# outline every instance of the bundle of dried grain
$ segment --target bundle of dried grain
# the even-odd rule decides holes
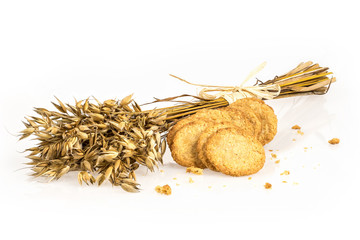
[[[153,171],[157,164],[162,162],[162,157],[166,148],[164,139],[166,136],[174,158],[180,165],[206,167],[215,170],[220,170],[213,157],[207,157],[207,152],[213,151],[207,142],[213,142],[214,146],[224,141],[225,130],[231,125],[232,136],[237,136],[232,131],[241,132],[241,136],[250,136],[254,138],[251,142],[269,143],[276,133],[276,116],[271,115],[272,109],[259,100],[248,100],[253,97],[264,100],[287,97],[312,94],[321,95],[327,92],[334,79],[326,76],[332,74],[325,68],[311,62],[300,63],[296,68],[287,73],[264,83],[259,80],[254,86],[244,87],[242,83],[240,87],[215,86],[191,84],[204,87],[197,96],[185,94],[180,96],[163,99],[158,99],[154,102],[175,101],[180,97],[195,97],[195,101],[166,108],[143,111],[132,99],[132,95],[126,97],[120,101],[112,100],[101,102],[95,99],[96,103],[92,103],[88,100],[76,101],[74,105],[64,104],[58,99],[59,104],[53,103],[58,111],[52,111],[42,108],[35,108],[35,112],[40,116],[28,117],[24,123],[26,129],[21,132],[20,139],[33,135],[38,142],[37,146],[28,149],[30,162],[35,177],[44,176],[51,180],[58,179],[70,171],[79,171],[78,176],[79,183],[92,184],[96,183],[100,185],[107,180],[116,186],[120,186],[125,190],[131,192],[138,191],[138,184],[136,180],[135,170],[142,165]],[[263,64],[249,74],[244,83],[256,74],[265,65]],[[216,96],[208,93],[219,92]],[[245,97],[245,101],[235,101]],[[235,151],[233,157],[238,155]],[[177,77],[184,82],[190,83]],[[185,147],[180,150],[179,146]]]

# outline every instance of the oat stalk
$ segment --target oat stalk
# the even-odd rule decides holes
[[[328,77],[333,73],[328,71],[329,68],[325,67],[320,67],[319,64],[315,64],[309,60],[308,62],[302,63],[287,73],[280,76],[276,76],[271,80],[264,82],[257,80],[256,86],[278,85],[280,88],[279,94],[274,99],[308,95],[322,95],[327,93],[330,87],[330,85],[336,81],[336,77]],[[167,115],[167,121],[175,121],[183,117],[193,114],[202,109],[210,108],[209,109],[225,107],[229,105],[229,102],[223,97],[209,100],[202,98],[199,96],[194,96],[185,94],[179,96],[162,99],[155,99],[154,103],[170,101],[177,102],[183,102],[180,105],[158,109],[164,111]],[[195,101],[180,101],[178,100],[189,96],[195,98]],[[181,80],[181,78],[173,76]]]

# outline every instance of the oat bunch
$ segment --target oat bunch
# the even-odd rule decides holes
[[[180,120],[196,113],[204,109],[215,109],[228,106],[233,98],[223,97],[211,98],[181,94],[183,95],[162,99],[156,99],[151,103],[166,102],[177,102],[182,104],[150,111],[142,111],[137,103],[132,100],[132,95],[126,97],[120,101],[108,100],[102,103],[95,99],[95,103],[91,103],[88,99],[81,101],[75,101],[75,105],[64,104],[58,99],[58,104],[52,103],[58,111],[52,111],[42,108],[35,108],[35,112],[40,116],[27,118],[27,122],[24,122],[26,129],[21,132],[20,140],[33,134],[38,142],[37,146],[27,149],[34,176],[47,176],[51,180],[58,179],[69,171],[79,171],[78,177],[79,183],[94,184],[100,185],[105,181],[109,181],[116,186],[120,186],[125,190],[131,192],[138,192],[138,184],[136,180],[135,170],[142,164],[152,171],[162,159],[166,146],[164,139],[170,127]],[[273,91],[271,86],[276,84],[276,98],[282,98],[312,94],[319,95],[327,93],[331,84],[336,81],[335,77],[327,77],[333,72],[328,72],[328,68],[309,61],[301,63],[287,73],[265,82],[259,81],[254,85],[255,89],[264,89],[269,92]],[[262,94],[258,95],[252,91],[252,87],[245,88],[231,87],[220,87],[221,91],[229,92],[238,97],[239,90],[249,92],[251,97],[262,99]],[[218,86],[211,86],[194,84],[190,85],[202,86],[209,91],[219,91]],[[180,98],[191,96],[196,99],[192,101],[184,101]],[[176,77],[184,82],[190,83],[180,78]]]
[[[129,192],[138,192],[138,184],[136,180],[135,170],[141,165],[145,165],[151,172],[161,162],[166,147],[166,143],[161,135],[168,127],[165,121],[166,116],[158,111],[151,111],[143,112],[130,95],[120,101],[108,100],[102,103],[95,99],[95,103],[91,103],[88,99],[80,101],[75,101],[75,105],[64,104],[58,99],[58,104],[52,103],[58,111],[50,111],[41,107],[33,109],[39,116],[26,118],[25,128],[21,133],[20,139],[33,135],[38,142],[37,146],[25,150],[30,153],[27,157],[32,161],[26,164],[32,165],[33,177],[43,176],[49,177],[49,181],[59,178],[70,171],[78,171],[78,183],[95,184],[101,185],[104,181],[110,181],[112,185],[119,186]]]

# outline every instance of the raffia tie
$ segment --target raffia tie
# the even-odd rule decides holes
[[[280,86],[277,84],[262,85],[248,86],[243,86],[247,82],[265,67],[266,61],[252,71],[249,74],[242,83],[238,86],[220,86],[200,84],[195,84],[187,81],[176,76],[170,74],[170,76],[174,77],[190,85],[202,87],[202,88],[198,94],[199,97],[207,100],[211,100],[216,99],[222,97],[230,104],[234,102],[239,99],[250,97],[255,97],[261,99],[272,99],[279,95],[281,90]]]

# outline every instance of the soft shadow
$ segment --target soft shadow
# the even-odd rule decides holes
[[[325,108],[326,98],[323,96],[304,96],[306,97],[273,100],[270,106],[273,106],[274,110],[278,117],[278,132],[273,141],[265,146],[268,148],[287,150],[293,145],[294,132],[298,131],[290,128],[296,124],[302,127],[304,134],[301,138],[306,139],[308,133],[319,134],[319,129],[325,126],[335,118],[335,115],[329,113]],[[301,137],[297,134],[297,138]]]

